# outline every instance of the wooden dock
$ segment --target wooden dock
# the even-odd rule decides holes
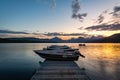
[[[90,80],[88,76],[86,75],[85,70],[86,69],[81,68],[73,61],[51,61],[47,60],[42,63],[40,63],[40,67],[41,66],[32,77],[31,80]]]

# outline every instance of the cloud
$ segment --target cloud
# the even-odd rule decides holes
[[[72,18],[77,19],[79,19],[82,23],[84,19],[87,15],[87,13],[80,13],[81,8],[80,5],[80,0],[70,0],[72,1],[71,4],[72,2],[71,8],[72,6]],[[56,0],[51,0],[52,2],[52,9],[55,9],[56,7]],[[43,1],[45,0],[40,0]],[[46,0],[48,1],[50,0]]]
[[[82,22],[85,16],[86,18],[87,14],[88,13],[82,13],[82,14],[78,12],[81,10],[80,4],[80,0],[72,0],[72,18],[78,19]]]
[[[91,26],[84,29],[89,30],[104,31],[109,31],[120,30],[120,24],[100,24],[102,25]]]
[[[113,11],[108,14],[112,15],[112,20],[113,18],[115,22],[116,20],[114,19],[120,20],[120,6],[114,6]]]
[[[80,9],[80,1],[78,0],[72,0],[72,10],[74,14],[78,13]]]
[[[81,22],[83,21],[84,17],[88,16],[87,15],[87,13],[81,13],[83,14],[78,14],[78,17]]]
[[[117,17],[119,17],[120,19],[120,6],[116,6],[113,8],[113,12],[109,13],[112,14],[114,18]]]
[[[111,9],[108,9],[104,11],[99,15],[97,21],[96,19],[96,23],[101,24],[99,23],[104,23],[105,19],[108,18],[107,16],[111,16],[109,18],[109,21],[107,22],[109,25],[109,22],[115,23],[119,21],[120,21],[120,6],[115,6]],[[111,12],[111,10],[112,10],[112,11]]]
[[[46,38],[45,34],[44,36],[43,33],[38,33],[38,31],[34,32],[29,33],[31,32],[20,31],[6,30],[0,30],[0,38],[12,38],[10,37],[14,38],[15,36],[15,38],[24,37],[29,37],[42,38]],[[47,37],[48,39],[48,36]]]
[[[80,30],[84,30],[84,27],[82,26],[78,28]]]
[[[108,9],[102,12],[98,17],[97,22],[96,20],[97,25],[89,26],[86,28],[85,29],[85,30],[89,30],[93,31],[91,30],[95,31],[93,30],[98,31],[115,31],[120,30],[120,6],[116,6],[112,7],[112,9]]]
[[[114,8],[114,12],[119,12],[120,10],[120,6],[115,6]]]
[[[99,24],[103,22],[105,18],[105,16],[108,12],[108,9],[104,11],[98,16],[98,18],[96,22]]]
[[[86,36],[88,34],[82,33],[73,33],[67,34],[69,33],[62,33],[55,32],[51,33],[46,33],[42,35],[49,36]]]
[[[104,19],[104,16],[101,14],[100,16],[99,14],[98,23],[102,23]]]
[[[52,9],[55,9],[56,7],[56,0],[52,0]]]
[[[26,32],[17,31],[5,30],[0,30],[0,33],[4,33],[15,34],[30,34]]]

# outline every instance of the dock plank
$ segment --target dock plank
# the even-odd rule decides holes
[[[90,80],[86,74],[84,69],[82,69],[73,61],[51,61],[47,60],[40,64],[41,66],[32,77],[31,80]]]

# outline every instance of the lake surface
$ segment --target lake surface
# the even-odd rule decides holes
[[[87,43],[86,46],[83,46],[79,47],[78,44],[79,43],[0,43],[0,80],[29,80],[32,75],[35,71],[35,70],[39,68],[39,61],[44,61],[44,59],[40,58],[38,55],[33,52],[33,50],[40,49],[41,49],[47,46],[52,45],[66,45],[70,46],[74,48],[79,48],[79,49],[82,54],[86,56],[85,58],[81,58],[81,56],[77,62],[80,67],[85,68],[85,70],[89,77],[93,80],[120,80],[120,44],[104,43],[106,44],[100,43],[101,44],[91,43]]]

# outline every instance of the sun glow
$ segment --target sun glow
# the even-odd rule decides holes
[[[120,30],[116,31],[92,31],[87,33],[90,35],[95,35],[96,36],[101,35],[107,37],[117,33],[120,33]]]
[[[62,36],[58,38],[61,38],[63,40],[68,40],[72,38],[78,38],[80,36]]]

